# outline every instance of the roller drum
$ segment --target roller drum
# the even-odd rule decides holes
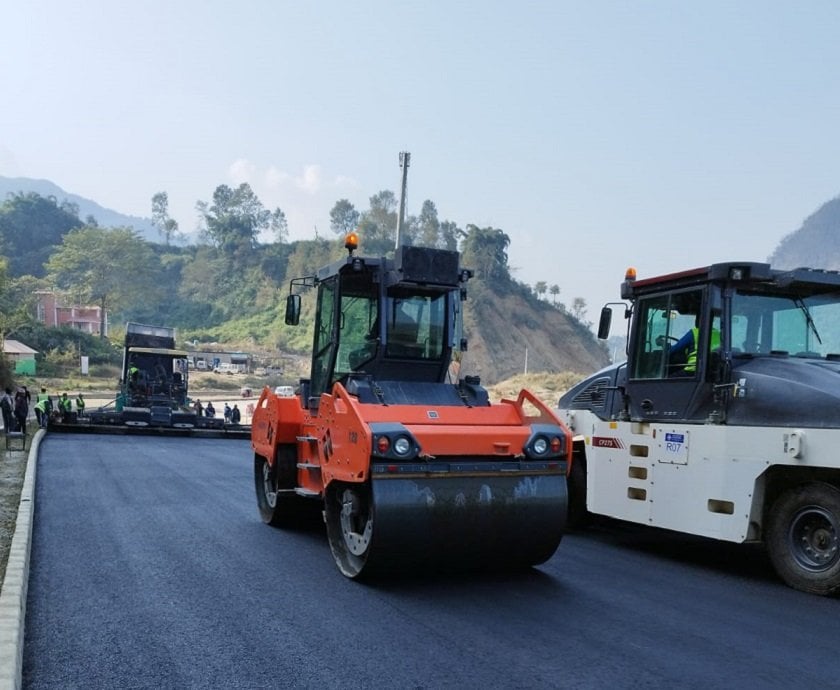
[[[334,557],[342,572],[349,577],[416,570],[509,569],[536,565],[549,559],[560,543],[565,525],[567,506],[566,477],[561,474],[469,476],[458,475],[374,478],[370,485],[348,485],[331,492],[326,505],[327,528]]]

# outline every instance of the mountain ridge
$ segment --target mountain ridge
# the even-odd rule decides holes
[[[68,192],[50,180],[22,177],[10,177],[0,176],[0,201],[4,201],[11,194],[33,192],[45,197],[54,197],[59,203],[66,201],[78,207],[80,219],[85,219],[89,216],[94,217],[100,227],[129,227],[134,229],[140,237],[149,241],[155,242],[160,240],[160,235],[150,219],[126,214],[104,207],[92,200],[74,193]]]

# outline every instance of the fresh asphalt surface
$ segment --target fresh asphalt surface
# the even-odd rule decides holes
[[[252,453],[247,441],[203,439],[49,434],[41,446],[25,638],[23,684],[29,688],[320,688],[765,687],[811,687],[840,685],[840,602],[794,592],[777,581],[762,551],[605,521],[584,533],[568,534],[549,563],[522,573],[415,577],[366,586],[343,578],[334,566],[322,524],[289,533],[261,524],[254,500]]]

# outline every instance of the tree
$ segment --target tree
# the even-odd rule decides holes
[[[438,218],[438,213],[435,204],[429,200],[424,200],[420,213],[416,221],[417,225],[416,232],[417,243],[422,246],[435,248],[442,245],[440,232],[441,224]]]
[[[5,353],[5,339],[10,326],[8,312],[4,308],[0,313],[0,387],[5,388],[11,384],[13,379],[11,363],[7,359]],[[0,304],[3,303],[5,296],[5,287],[7,280],[7,261],[4,257],[0,257]]]
[[[107,309],[116,310],[129,306],[135,301],[153,300],[157,298],[159,267],[149,246],[129,228],[108,229],[85,227],[70,232],[49,259],[46,265],[50,277],[58,287],[73,290],[83,301],[97,304],[101,310],[100,337],[105,337],[105,314]]]
[[[585,299],[581,297],[575,297],[573,301],[572,306],[571,312],[574,318],[579,321],[584,322],[586,315],[586,309],[587,307]]]
[[[546,281],[538,281],[535,285],[534,289],[539,299],[543,297],[547,291],[548,287]]]
[[[28,275],[7,279],[0,294],[0,324],[5,331],[7,337],[22,327],[36,322],[37,306],[38,300],[37,291],[48,288],[44,279]],[[5,266],[5,259],[0,259],[0,263]]]
[[[278,207],[271,213],[270,222],[270,228],[275,237],[277,243],[285,243],[288,237],[288,223],[285,213]]]
[[[445,249],[453,251],[457,250],[458,240],[466,236],[464,232],[458,227],[456,223],[449,221],[442,221],[440,225],[439,238],[439,242],[438,246]]]
[[[168,196],[167,192],[159,192],[152,196],[152,222],[159,232],[164,238],[165,244],[169,245],[173,239],[177,237],[178,223],[168,215]]]
[[[45,275],[44,264],[51,253],[69,231],[83,225],[78,216],[78,208],[73,204],[66,202],[58,203],[54,197],[43,197],[35,193],[18,193],[10,196],[0,207],[0,253],[8,257],[9,261],[8,271],[11,278],[29,274],[40,278]]]
[[[350,232],[356,228],[359,222],[360,216],[359,212],[354,208],[353,204],[346,199],[339,199],[330,211],[330,228],[337,234],[344,235]]]
[[[218,186],[213,194],[213,204],[201,201],[195,204],[203,222],[205,233],[214,245],[228,253],[234,253],[238,250],[255,248],[257,241],[257,237],[260,231],[269,227],[272,219],[272,213],[265,209],[263,205],[247,183],[243,183],[235,190],[225,185]]]
[[[511,240],[502,230],[489,227],[483,229],[469,223],[462,247],[463,263],[474,268],[476,276],[485,280],[506,283],[510,281],[507,250]]]
[[[552,296],[552,303],[556,306],[557,302],[557,298],[561,291],[559,285],[553,284],[549,289],[549,291]]]
[[[359,226],[359,230],[363,244],[364,253],[371,254],[383,254],[394,248],[397,218],[397,200],[393,192],[388,190],[384,190],[370,197],[370,209],[362,214]]]

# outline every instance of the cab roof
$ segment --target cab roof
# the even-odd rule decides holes
[[[789,270],[773,269],[768,263],[746,262],[725,262],[678,272],[636,280],[625,280],[621,286],[621,295],[623,299],[634,299],[641,294],[659,291],[670,288],[675,289],[711,283],[723,284],[764,286],[769,290],[795,289],[799,287],[810,292],[822,292],[840,289],[840,272],[828,270],[803,267]]]

